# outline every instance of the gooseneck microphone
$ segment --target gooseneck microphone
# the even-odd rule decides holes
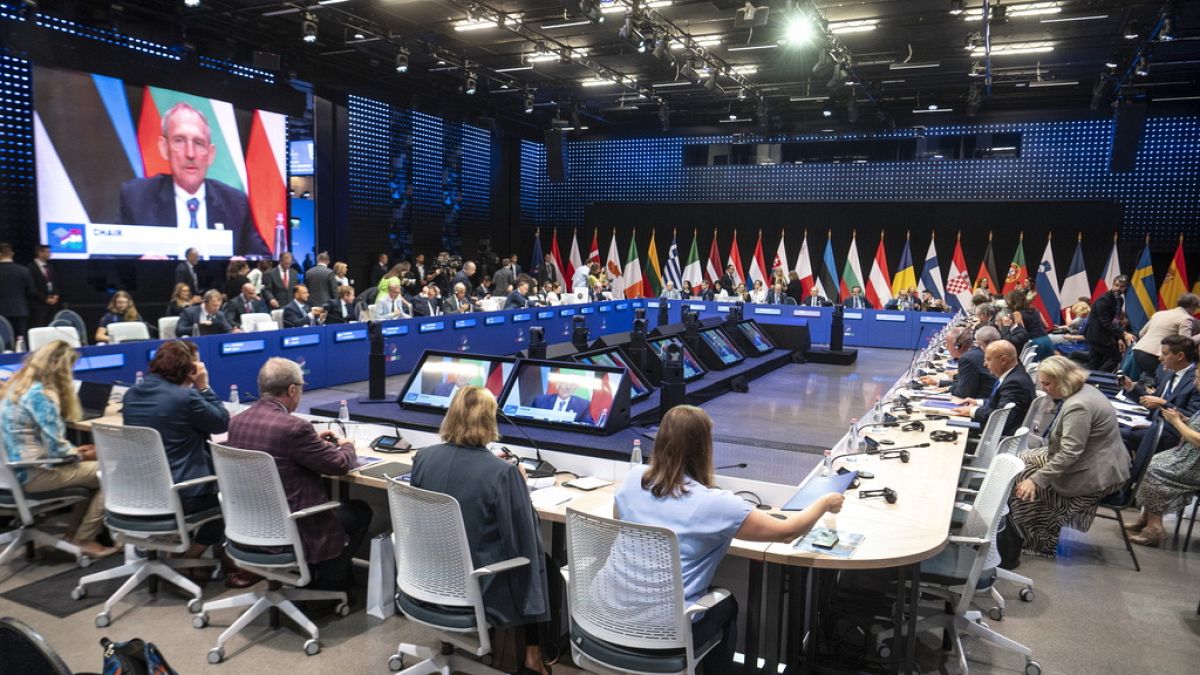
[[[744,462],[741,463],[731,464],[714,467],[714,471],[729,469],[739,468],[743,469],[748,467],[748,464]]]
[[[555,467],[542,459],[540,451],[540,447],[534,438],[527,433],[525,429],[514,421],[501,409],[497,407],[497,413],[509,424],[516,428],[535,450],[535,455],[538,466],[532,469],[527,470],[527,475],[532,478],[555,476],[556,471]]]

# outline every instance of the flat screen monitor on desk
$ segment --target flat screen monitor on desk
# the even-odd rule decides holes
[[[767,354],[777,347],[774,343],[754,320],[744,320],[737,323],[737,336],[744,347],[752,348],[754,353],[759,356]]]
[[[630,386],[626,369],[616,367],[535,360],[519,360],[500,400],[501,411],[515,423],[526,423],[585,432],[608,434],[628,426],[629,416]]]
[[[703,347],[702,351],[707,351],[706,358],[710,359],[710,364],[720,368],[727,368],[742,362],[745,356],[719,326],[702,330],[699,333]]]
[[[401,407],[441,411],[447,410],[457,389],[471,385],[487,387],[498,399],[513,369],[516,359],[509,357],[436,351],[430,350],[424,353],[402,390],[399,400]]]
[[[604,349],[578,354],[574,357],[577,362],[593,365],[597,365],[624,368],[629,378],[630,383],[631,401],[638,401],[650,395],[653,389],[645,375],[624,355],[618,347],[610,347]]]
[[[647,344],[661,361],[665,361],[665,348],[669,345],[673,344],[678,346],[682,352],[684,381],[689,382],[703,376],[707,371],[698,358],[677,335],[648,340]]]

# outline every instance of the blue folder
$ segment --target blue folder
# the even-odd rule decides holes
[[[800,511],[811,505],[824,495],[831,492],[843,493],[848,488],[858,476],[858,471],[852,471],[842,474],[835,473],[829,476],[815,476],[805,483],[789,501],[781,508],[785,511]]]

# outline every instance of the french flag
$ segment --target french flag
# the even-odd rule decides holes
[[[1089,286],[1081,246],[1082,235],[1080,233],[1076,248],[1066,277],[1061,288],[1060,297],[1064,301],[1062,309],[1064,312],[1071,306],[1082,298],[1089,298]]]

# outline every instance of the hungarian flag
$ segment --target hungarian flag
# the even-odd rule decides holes
[[[705,272],[708,280],[714,287],[719,281],[722,275],[722,267],[717,242],[717,231],[714,227],[714,233],[706,266]]]
[[[283,251],[274,249],[277,245],[287,248],[286,235],[281,242],[274,242],[277,221],[284,221],[288,212],[285,178],[284,157],[288,154],[284,148],[273,149],[271,145],[272,139],[286,139],[285,118],[280,115],[265,115],[255,110],[247,146],[245,162],[248,202],[255,229],[272,250],[273,256],[277,258]]]
[[[852,237],[843,269],[842,276],[840,282],[840,300],[843,302],[850,297],[850,292],[853,287],[857,286],[862,287],[862,273],[856,243],[856,232],[852,230]]]
[[[1102,295],[1110,290],[1110,285],[1115,278],[1121,275],[1117,243],[1118,234],[1114,232],[1113,239],[1113,247],[1104,269],[1099,277],[1092,293],[1091,299],[1093,303]]]
[[[704,278],[698,254],[697,234],[695,228],[693,234],[693,239],[686,263],[683,269],[682,274],[684,281],[694,286],[698,286]]]
[[[577,231],[573,228],[572,237],[572,243],[569,256],[569,261],[571,265],[571,274],[573,275],[576,270],[583,265],[583,261],[580,252],[577,235]]]
[[[799,279],[802,290],[803,298],[808,298],[815,284],[813,271],[807,243],[807,230],[805,230],[801,248],[794,269]]]
[[[1162,310],[1175,308],[1180,295],[1188,292],[1188,282],[1183,249],[1183,235],[1180,233],[1178,246],[1169,266],[1168,270],[1159,289],[1158,300],[1158,309]]]
[[[1155,312],[1155,301],[1157,294],[1156,286],[1149,246],[1149,235],[1147,235],[1145,245],[1136,268],[1131,278],[1129,288],[1126,293],[1125,307],[1130,324],[1134,330],[1140,330]]]
[[[865,295],[872,308],[883,309],[892,297],[889,281],[891,277],[887,260],[883,232],[881,231],[880,240],[876,250],[870,273],[865,290]]]
[[[989,231],[988,240],[988,244],[985,253],[975,280],[974,289],[978,290],[984,280],[986,279],[988,292],[993,295],[997,294],[998,287],[996,281],[997,276],[993,250],[992,245],[992,233]]]
[[[638,298],[643,297],[644,286],[640,260],[636,245],[636,229],[632,234],[624,271],[625,298]]]
[[[1061,309],[1064,314],[1069,307],[1080,300],[1088,298],[1089,293],[1087,276],[1081,246],[1082,234],[1078,234],[1077,245],[1069,268],[1059,294],[1062,304]]]
[[[1016,250],[1012,261],[1009,266],[1002,291],[1003,295],[1016,288],[1022,282],[1028,280],[1028,271],[1026,267],[1025,258],[1023,250],[1023,231],[1020,235]]]
[[[956,311],[965,308],[971,307],[972,292],[971,283],[961,245],[961,233],[958,233],[946,285],[946,300],[949,307]]]
[[[658,297],[661,293],[663,286],[663,279],[658,259],[655,236],[653,229],[648,251],[646,265],[647,265],[644,283],[646,289],[644,295],[647,297]]]
[[[605,373],[600,379],[600,387],[591,390],[590,396],[589,409],[591,418],[599,425],[601,420],[611,408],[615,392],[609,373]]]
[[[1035,286],[1036,292],[1030,304],[1041,313],[1045,327],[1050,328],[1056,324],[1061,314],[1061,301],[1059,295],[1057,276],[1053,255],[1050,236],[1048,236],[1047,245],[1037,269],[1037,274],[1035,278]]]
[[[538,276],[543,262],[544,255],[540,240],[540,228],[535,229],[535,239],[531,256],[531,260],[527,272],[531,276],[535,278]]]
[[[832,246],[832,233],[829,229],[822,259],[822,270],[816,284],[822,296],[832,301],[840,289]]]
[[[623,298],[625,289],[620,257],[616,239],[615,230],[611,240],[606,263],[608,277],[613,298],[618,299]]]
[[[733,238],[727,264],[734,266],[734,285],[745,283],[745,276],[744,269],[740,259],[740,252],[738,247],[737,234],[736,228],[733,233]]]
[[[765,287],[769,287],[769,282],[768,271],[766,266],[762,243],[762,232],[760,228],[758,238],[754,252],[750,261],[749,278],[748,285],[752,286],[754,281],[761,281]]]
[[[564,273],[563,263],[559,247],[556,228],[553,230],[551,252],[552,262],[555,267],[557,274],[557,278],[565,290],[568,285],[571,278]],[[571,270],[573,275],[574,269]]]
[[[892,292],[894,296],[899,296],[900,293],[916,287],[916,277],[911,253],[910,238],[906,233],[906,240],[901,259],[898,266],[898,269],[892,281]]]
[[[598,245],[598,230],[594,230],[593,239],[589,250],[588,259],[589,263],[593,262],[600,263],[601,261]]]

